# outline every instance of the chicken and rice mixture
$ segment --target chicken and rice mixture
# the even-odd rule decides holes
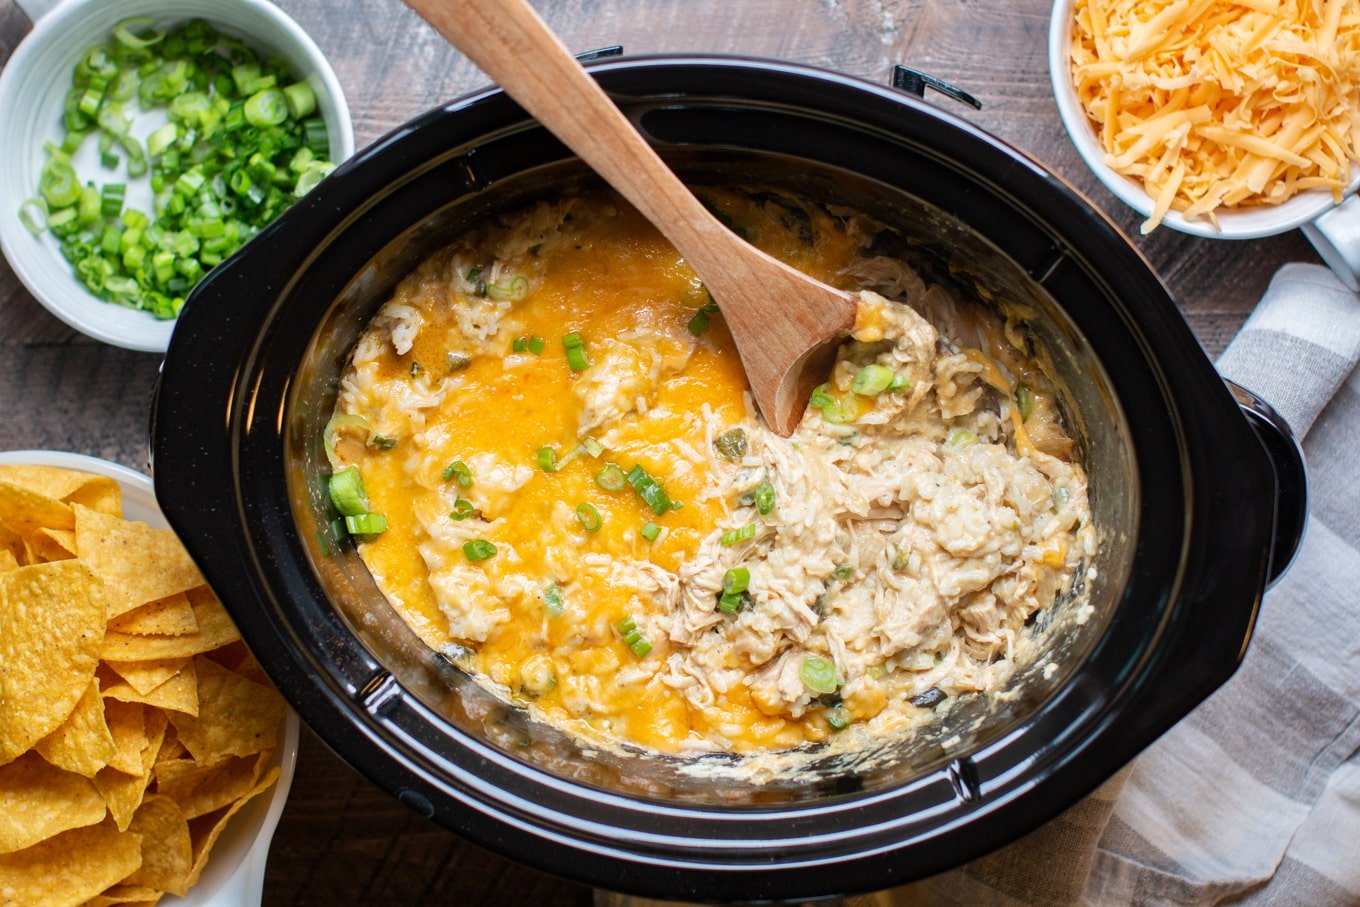
[[[1030,623],[1089,575],[1095,542],[1084,477],[1038,357],[1019,327],[925,282],[900,259],[872,253],[882,226],[859,216],[773,193],[712,190],[705,198],[739,233],[797,268],[861,295],[856,328],[791,438],[779,438],[758,418],[722,317],[687,264],[635,211],[604,195],[545,203],[507,219],[484,223],[424,262],[401,283],[356,346],[327,436],[336,472],[362,478],[363,509],[381,517],[360,524],[359,552],[391,604],[426,643],[535,716],[594,742],[629,743],[664,752],[779,750],[840,736],[887,733],[927,722],[959,696],[1001,690],[1018,664],[1037,656]]]

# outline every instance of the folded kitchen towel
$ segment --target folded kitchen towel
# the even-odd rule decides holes
[[[1222,373],[1273,404],[1303,440],[1310,478],[1310,514],[1304,543],[1291,570],[1266,596],[1244,664],[1227,684],[1102,788],[1048,825],[1004,849],[951,872],[897,890],[851,899],[855,907],[906,907],[910,905],[1207,904],[1360,905],[1360,369],[1360,299],[1324,267],[1296,264],[1280,269],[1254,313],[1218,362]]]

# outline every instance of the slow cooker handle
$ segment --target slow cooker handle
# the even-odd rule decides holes
[[[1229,380],[1223,379],[1266,450],[1274,471],[1275,515],[1267,589],[1279,580],[1288,569],[1298,551],[1305,529],[1308,510],[1308,486],[1305,461],[1302,450],[1287,422],[1271,405],[1249,390]]]
[[[1301,229],[1324,261],[1352,291],[1360,290],[1360,196],[1352,195],[1339,205],[1330,209],[1311,222],[1303,225]]]

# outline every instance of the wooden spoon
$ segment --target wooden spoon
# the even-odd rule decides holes
[[[834,340],[848,333],[855,322],[855,298],[811,278],[751,246],[721,224],[676,177],[525,0],[405,0],[414,9],[639,210],[669,240],[695,270],[722,311],[739,352],[756,402],[771,429],[787,437],[799,423],[813,387],[825,377]]]

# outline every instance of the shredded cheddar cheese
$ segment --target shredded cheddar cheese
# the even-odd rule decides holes
[[[1155,205],[1141,232],[1150,233],[1173,208],[1188,218],[1204,217],[1215,223],[1218,209],[1254,205],[1278,205],[1305,189],[1329,189],[1338,203],[1360,156],[1355,133],[1360,122],[1360,0],[1077,0],[1069,56],[1077,97],[1091,120],[1110,167],[1141,184]]]

